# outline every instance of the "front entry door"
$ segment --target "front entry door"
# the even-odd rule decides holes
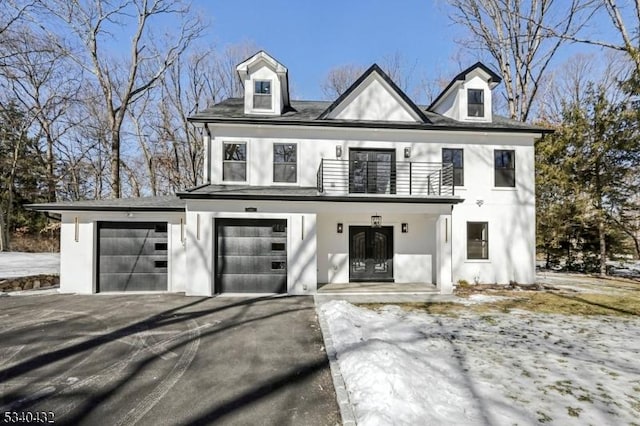
[[[350,193],[395,194],[395,151],[382,149],[374,150],[350,149],[350,156],[349,168],[350,178]]]
[[[349,249],[350,267],[350,271],[349,280],[355,282],[359,281],[380,282],[385,282],[393,281],[393,227],[384,227],[376,228],[361,226],[351,226],[349,229],[349,237],[350,245]]]

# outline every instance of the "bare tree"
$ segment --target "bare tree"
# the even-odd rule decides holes
[[[242,83],[237,75],[236,66],[247,59],[261,49],[252,41],[243,41],[238,43],[228,45],[218,52],[214,52],[214,56],[213,61],[215,69],[215,77],[213,81],[216,83],[216,87],[208,88],[209,92],[214,93],[223,99],[243,96],[243,90]]]
[[[336,99],[346,91],[362,74],[366,70],[363,66],[352,64],[348,64],[335,67],[329,70],[329,71],[321,84],[321,88],[324,94],[327,99]]]
[[[503,77],[509,116],[514,119],[525,121],[529,116],[539,89],[541,80],[558,50],[566,38],[576,36],[594,12],[593,4],[595,0],[448,0],[453,9],[452,18],[454,22],[464,25],[470,33],[470,39],[463,41],[464,46],[471,49],[480,48],[487,52],[495,62]]]
[[[59,40],[71,37],[69,54],[75,63],[94,76],[101,95],[100,103],[106,114],[108,132],[106,136],[110,146],[111,196],[116,198],[121,196],[121,183],[120,179],[122,130],[129,109],[138,99],[155,86],[165,73],[181,56],[193,40],[199,37],[204,28],[202,21],[192,13],[188,4],[181,0],[121,0],[117,2],[94,0],[81,3],[63,0],[42,1],[43,11],[59,19],[47,21],[49,32],[57,35]],[[178,27],[177,35],[166,38],[158,37],[153,31],[153,24],[161,19],[175,19]],[[114,55],[110,55],[108,45],[114,38],[119,39],[129,40],[130,53],[128,58],[119,59]],[[123,35],[129,27],[133,29],[131,34]]]

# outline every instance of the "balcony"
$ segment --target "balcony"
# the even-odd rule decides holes
[[[448,163],[408,162],[352,160],[332,160],[322,159],[317,174],[317,188],[319,193],[330,195],[359,194],[395,195],[402,196],[431,197],[439,197],[454,196],[453,164]]]

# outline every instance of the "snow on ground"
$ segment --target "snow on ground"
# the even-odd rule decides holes
[[[494,295],[478,294],[472,294],[465,298],[458,298],[452,301],[455,303],[458,303],[467,306],[484,303],[498,302],[499,301],[512,299],[510,297],[498,296]]]
[[[5,278],[11,278],[20,277],[43,274],[59,274],[60,266],[60,257],[59,253],[35,253],[13,252],[0,252],[0,279]]]
[[[396,306],[388,306],[378,312],[354,306],[344,301],[331,301],[320,306],[320,313],[327,321],[337,353],[338,362],[359,425],[407,424],[436,425],[524,425],[545,423],[559,425],[605,425],[640,424],[640,319],[602,316],[587,317],[539,314],[524,311],[484,314],[464,313],[456,317],[404,311]]]

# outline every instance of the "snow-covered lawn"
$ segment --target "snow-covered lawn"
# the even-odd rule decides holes
[[[462,311],[453,316],[429,314],[415,311],[408,312],[397,306],[387,306],[378,311],[357,307],[341,300],[320,305],[320,313],[327,321],[337,354],[339,366],[359,425],[480,425],[484,424],[509,425],[551,424],[558,425],[617,425],[640,424],[640,318],[632,316],[576,316],[535,313],[519,310],[508,313]]]
[[[0,252],[0,278],[11,278],[20,277],[43,274],[59,274],[60,266],[60,257],[59,253],[35,253],[13,252]]]

